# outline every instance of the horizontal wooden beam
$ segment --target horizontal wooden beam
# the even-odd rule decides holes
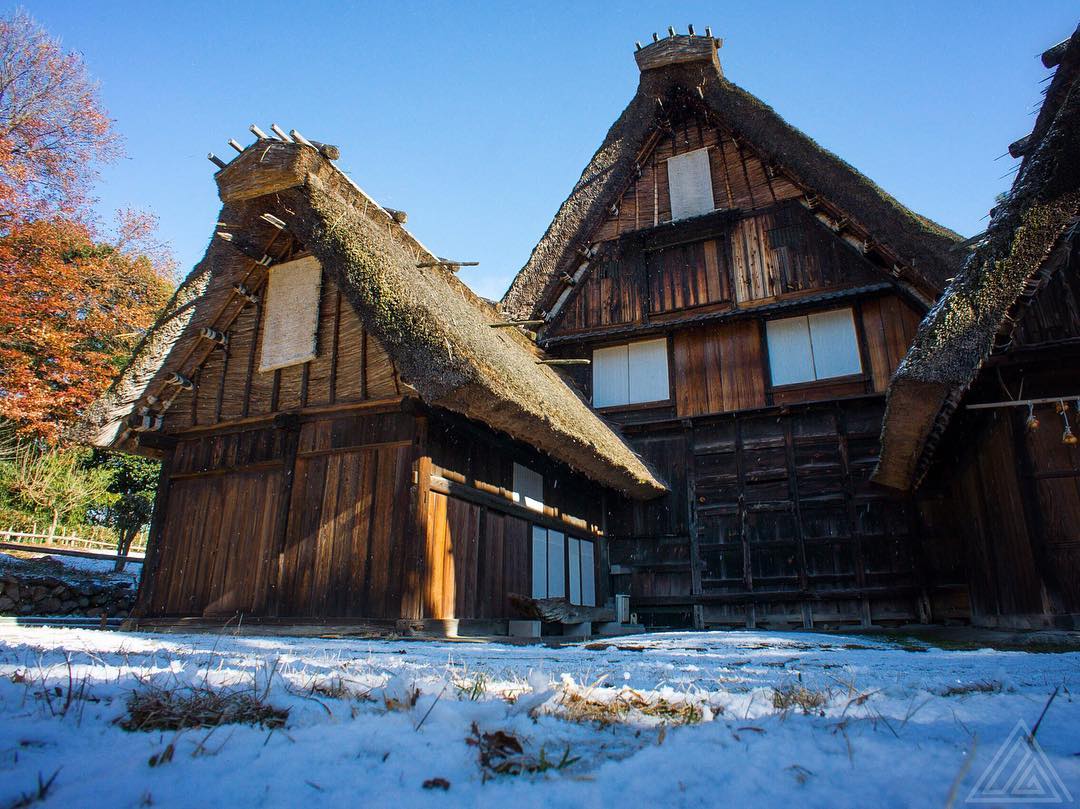
[[[50,545],[42,545],[30,543],[6,542],[0,540],[0,549],[49,555],[60,555],[91,559],[112,561],[119,558],[116,553],[100,552]],[[144,563],[144,555],[129,555],[123,558],[128,562]]]
[[[530,320],[515,320],[489,324],[489,328],[503,328],[518,327],[539,326],[543,325],[547,322],[543,320],[528,319]]]
[[[272,460],[243,465],[225,466],[207,470],[194,470],[186,472],[175,472],[170,475],[170,480],[191,479],[195,478],[218,477],[229,474],[284,469],[284,460],[279,458]]]
[[[302,423],[323,416],[347,413],[377,414],[401,411],[410,397],[400,396],[363,401],[306,407],[296,411],[290,411],[299,417]],[[257,426],[270,426],[278,415],[283,414],[279,412],[246,417],[214,424],[197,425],[174,434],[177,438],[182,439],[190,435],[203,435],[215,433],[226,433]]]
[[[600,532],[585,527],[568,515],[561,517],[555,517],[527,508],[504,497],[486,492],[464,483],[460,483],[433,474],[430,478],[430,490],[442,494],[482,505],[535,524],[569,533],[592,538],[603,536]]]
[[[1006,407],[1025,407],[1029,405],[1044,404],[1054,404],[1062,402],[1067,404],[1080,402],[1080,394],[1070,394],[1061,396],[1019,400],[977,403],[966,405],[966,409],[973,410],[1005,408]]]
[[[416,268],[428,268],[438,266],[442,266],[450,268],[457,268],[465,266],[478,266],[480,262],[474,261],[458,261],[442,258],[432,261],[423,261],[416,264]]]

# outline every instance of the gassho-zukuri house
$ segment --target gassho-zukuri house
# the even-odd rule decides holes
[[[462,633],[600,633],[627,626],[822,627],[952,621],[1014,626],[1071,625],[1080,613],[1080,453],[1054,423],[1080,424],[1080,286],[1076,248],[1080,39],[1075,35],[1043,56],[1054,75],[1013,188],[975,245],[909,209],[724,76],[710,31],[660,38],[635,52],[640,85],[498,306],[477,296],[455,274],[459,264],[433,254],[406,229],[404,214],[379,206],[336,166],[337,148],[280,132],[258,138],[215,175],[222,206],[209,248],[87,421],[95,445],[163,459],[149,550],[132,623],[144,627],[221,623],[374,626]]]

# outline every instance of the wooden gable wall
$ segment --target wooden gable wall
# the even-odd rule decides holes
[[[731,137],[698,120],[690,119],[678,125],[669,133],[657,138],[654,145],[641,162],[641,176],[627,189],[618,203],[618,214],[610,216],[593,237],[591,241],[607,241],[628,233],[672,221],[666,160],[670,157],[703,148],[709,149],[709,162],[715,208],[752,210],[769,206],[783,200],[803,195],[798,187],[762,162],[754,153]]]
[[[713,313],[732,312],[801,298],[812,294],[888,282],[888,277],[830,231],[799,203],[788,202],[742,218],[725,213],[715,214],[658,231],[630,235],[600,247],[596,256],[549,328],[548,336],[583,334],[619,327],[673,321]]]
[[[262,339],[262,302],[246,305],[230,327],[228,347],[214,349],[193,377],[194,389],[177,395],[166,414],[164,429],[170,433],[225,424],[239,420],[310,407],[320,407],[398,397],[408,388],[400,381],[394,364],[376,338],[365,330],[351,304],[346,300],[333,280],[324,271],[320,306],[317,357],[310,362],[263,373],[257,371]]]

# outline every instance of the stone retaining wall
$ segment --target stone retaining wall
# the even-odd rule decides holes
[[[89,582],[64,581],[53,577],[21,577],[6,575],[0,577],[0,615],[29,616],[53,616],[64,615],[94,617],[126,617],[134,604],[135,592],[131,585],[124,583],[106,585]]]

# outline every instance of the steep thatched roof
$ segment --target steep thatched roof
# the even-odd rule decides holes
[[[939,438],[959,402],[996,346],[1006,346],[1026,306],[1047,282],[1049,276],[1066,257],[1076,235],[1080,204],[1080,27],[1064,47],[1056,45],[1053,61],[1060,61],[1031,135],[1021,141],[1024,158],[1011,191],[995,210],[980,244],[921,325],[915,340],[890,383],[880,459],[873,480],[902,490],[917,485],[925,472]]]
[[[633,497],[646,498],[667,490],[639,458],[551,367],[536,363],[543,354],[515,328],[493,329],[488,325],[502,319],[493,305],[477,296],[444,266],[417,267],[436,258],[311,145],[260,139],[216,175],[224,207],[219,221],[248,223],[230,242],[214,238],[205,258],[181,286],[168,309],[137,350],[128,368],[91,412],[92,438],[98,445],[121,446],[127,417],[154,403],[173,364],[170,358],[183,354],[196,333],[221,307],[212,300],[215,290],[229,290],[240,276],[240,266],[258,266],[246,255],[247,245],[259,243],[260,214],[269,212],[284,222],[289,233],[317,258],[394,361],[403,378],[424,402],[480,421],[542,451],[592,479]]]
[[[879,244],[886,245],[924,286],[938,292],[955,269],[958,235],[912,212],[851,166],[784,121],[773,109],[726,79],[721,73],[712,37],[674,36],[649,45],[636,53],[641,75],[636,94],[613,126],[502,300],[502,309],[515,316],[531,316],[547,301],[578,250],[605,219],[608,206],[618,199],[636,174],[635,160],[652,132],[660,125],[665,114],[663,103],[681,92],[700,99],[709,114],[810,194],[832,203]]]

